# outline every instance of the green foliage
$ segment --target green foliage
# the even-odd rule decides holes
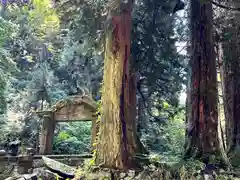
[[[155,105],[155,100],[160,101],[165,101],[169,104],[177,106],[178,102],[177,96],[182,87],[183,79],[185,75],[184,66],[185,64],[183,55],[178,54],[175,44],[179,34],[174,32],[175,18],[177,16],[171,15],[172,6],[170,2],[175,2],[173,1],[160,1],[154,0],[148,1],[142,0],[141,3],[137,3],[134,9],[133,17],[132,48],[133,55],[132,61],[132,65],[145,79],[142,84],[142,90],[149,108],[157,108],[161,110],[161,107]]]
[[[2,114],[5,112],[6,108],[6,87],[7,83],[6,78],[8,78],[9,73],[13,73],[15,69],[16,70],[14,62],[13,62],[7,49],[5,46],[6,42],[7,39],[14,38],[16,27],[17,29],[17,26],[11,22],[6,20],[1,17],[0,18],[0,105],[0,114]]]
[[[185,112],[183,109],[182,111],[178,111],[173,117],[168,119],[165,124],[151,123],[151,129],[148,125],[145,129],[149,129],[143,133],[141,138],[144,144],[152,153],[161,154],[161,161],[174,161],[174,162],[178,161],[181,157],[184,149],[183,149],[185,141]]]
[[[169,120],[163,130],[163,135],[162,137],[165,141],[167,146],[166,148],[169,153],[167,154],[174,156],[181,156],[181,154],[182,154],[185,141],[185,111],[181,111],[172,119]]]
[[[68,0],[57,2],[54,6],[50,5],[50,0],[33,0],[30,6],[22,6],[8,5],[4,22],[12,22],[15,28],[9,28],[5,24],[2,32],[0,28],[0,39],[7,40],[6,45],[9,52],[7,56],[15,63],[19,70],[11,76],[6,84],[0,82],[0,97],[7,98],[7,110],[17,114],[22,118],[8,119],[7,129],[17,126],[19,129],[13,138],[19,137],[30,146],[34,146],[41,122],[36,116],[34,110],[46,109],[59,100],[69,95],[80,94],[88,94],[99,100],[103,64],[102,47],[103,23],[106,17],[106,1],[74,1]],[[175,23],[174,16],[170,16],[171,6],[166,1],[160,2],[155,0],[149,1],[141,0],[135,7],[133,15],[132,58],[133,56],[132,67],[146,79],[140,88],[143,92],[149,110],[157,117],[170,119],[165,126],[158,122],[151,122],[155,119],[146,115],[144,120],[148,125],[143,128],[144,134],[142,138],[149,149],[156,153],[162,152],[166,157],[172,154],[175,158],[180,156],[184,137],[184,128],[176,128],[184,123],[183,117],[179,114],[173,118],[169,116],[175,114],[178,94],[180,92],[184,74],[183,57],[177,54],[175,44],[177,39],[174,30]],[[80,153],[90,151],[91,124],[82,123],[59,124],[54,141],[54,153]],[[8,37],[12,29],[14,29],[14,37]],[[151,5],[154,9],[148,9]],[[6,131],[10,134],[14,132]],[[4,137],[4,141],[8,139]]]
[[[177,16],[175,14],[171,15],[173,1],[158,1],[154,0],[148,1],[143,0],[135,5],[133,16],[132,45],[132,61],[131,63],[135,70],[139,72],[142,79],[139,86],[140,93],[138,93],[138,101],[145,105],[141,108],[141,113],[138,126],[138,132],[147,148],[156,153],[164,152],[165,156],[169,156],[171,153],[173,159],[180,156],[182,151],[181,145],[184,143],[184,120],[183,116],[178,118],[176,114],[179,110],[178,103],[179,94],[182,88],[182,84],[185,83],[186,75],[185,69],[186,67],[186,58],[177,52],[176,42],[179,40],[182,41],[183,30],[182,23],[177,20]],[[181,125],[181,129],[177,127]]]
[[[58,131],[54,139],[53,149],[54,153],[59,154],[76,154],[89,152],[91,147],[91,122],[73,122],[75,123],[65,124],[59,124]]]
[[[52,1],[46,0],[42,1],[34,0],[29,5],[19,6],[15,4],[9,4],[6,10],[4,19],[0,18],[0,40],[4,41],[8,51],[0,49],[0,57],[2,62],[4,71],[0,72],[6,74],[10,65],[5,63],[5,60],[11,60],[15,63],[19,70],[10,76],[6,84],[4,75],[0,80],[0,97],[2,109],[7,108],[7,110],[16,113],[19,117],[3,119],[3,121],[7,121],[6,129],[9,129],[10,125],[18,126],[21,131],[17,136],[24,141],[26,140],[30,146],[34,146],[41,122],[33,111],[43,108],[47,108],[52,104],[69,95],[89,93],[95,96],[99,96],[98,90],[100,86],[101,76],[102,57],[98,53],[92,46],[97,36],[97,29],[89,27],[96,24],[92,22],[85,23],[87,16],[81,17],[81,13],[76,12],[74,20],[65,22],[61,17],[62,13],[67,13],[71,6],[61,9],[63,7],[51,7]],[[68,151],[73,151],[80,147],[84,147],[83,152],[90,148],[85,146],[86,142],[91,137],[84,136],[84,138],[79,140],[80,134],[71,134],[71,137],[64,141],[65,144],[73,144],[73,147]],[[82,6],[85,7],[78,10],[88,12],[83,9],[86,8],[92,12],[96,10],[96,6]],[[91,29],[92,37],[88,36],[88,30],[86,28]],[[9,36],[14,29],[14,37]],[[94,18],[94,13],[87,15]],[[83,132],[76,129],[75,132]],[[63,22],[65,27],[61,26]],[[60,143],[61,137],[57,143]],[[5,52],[2,56],[1,52]],[[7,103],[3,102],[7,99]]]

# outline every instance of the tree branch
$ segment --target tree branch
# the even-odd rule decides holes
[[[142,99],[144,107],[147,111],[148,114],[153,118],[155,118],[153,119],[157,122],[161,121],[159,122],[165,123],[165,121],[161,119],[161,118],[154,115],[153,114],[149,108],[147,104],[147,102],[144,96],[142,91],[141,90],[141,84],[145,78],[142,79],[137,82],[137,88],[138,92],[140,95]]]
[[[229,10],[236,11],[240,11],[240,7],[234,8],[236,7],[232,7],[226,6],[222,4],[218,3],[213,0],[209,0],[212,4],[218,7]]]

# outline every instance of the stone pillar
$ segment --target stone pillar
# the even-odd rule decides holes
[[[55,123],[54,117],[52,113],[50,113],[48,114],[43,116],[43,120],[41,133],[40,138],[40,145],[39,154],[45,155],[50,154],[52,154],[52,148],[54,135]]]
[[[33,156],[29,155],[25,156],[27,155],[22,155],[24,156],[18,156],[17,171],[20,174],[27,174],[32,173],[29,171],[32,171],[33,165]]]

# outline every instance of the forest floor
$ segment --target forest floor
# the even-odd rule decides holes
[[[209,167],[206,169],[202,163],[195,161],[172,163],[152,163],[148,165],[143,165],[141,170],[133,170],[123,171],[113,170],[105,168],[100,168],[89,165],[89,160],[86,160],[80,164],[78,168],[74,167],[75,171],[75,178],[69,178],[75,180],[215,180],[240,180],[240,174],[238,174],[239,170],[235,169],[232,171]],[[16,165],[14,171],[12,171],[11,175],[5,173],[5,176],[1,176],[0,180],[34,180],[34,177],[42,180],[62,180],[67,179],[67,177],[61,178],[57,172],[50,169],[41,161],[34,161],[34,168],[30,174],[26,175],[21,175],[17,174],[16,169]]]

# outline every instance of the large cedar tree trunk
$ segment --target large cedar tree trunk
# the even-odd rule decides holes
[[[132,108],[130,102],[136,100],[130,98],[129,82],[130,80],[129,68],[130,48],[131,17],[131,15],[133,2],[129,2],[126,8],[121,8],[117,1],[111,1],[109,13],[110,26],[106,30],[105,52],[104,63],[104,71],[102,95],[102,108],[99,133],[99,140],[97,145],[96,164],[106,167],[121,169],[127,169],[135,166],[135,162],[133,158],[137,150],[135,127],[135,119],[131,113]],[[117,4],[119,8],[115,8]]]
[[[229,14],[234,18],[228,18],[226,24],[229,26],[224,29],[224,32],[228,32],[231,36],[225,38],[223,44],[224,62],[223,60],[224,78],[225,103],[226,107],[225,111],[226,123],[226,137],[228,153],[230,159],[233,165],[240,165],[240,150],[239,152],[240,146],[240,77],[240,38],[240,34],[239,30],[240,26],[240,12],[235,12]],[[238,7],[240,6],[240,2],[236,0],[233,0],[232,6]]]
[[[202,160],[208,162],[210,158],[215,157],[211,155],[219,157],[221,152],[220,149],[218,135],[217,131],[218,129],[218,120],[217,95],[216,62],[214,53],[213,32],[212,21],[213,17],[212,4],[210,3],[205,3],[200,0],[191,0],[191,23],[190,27],[191,33],[191,50],[192,54],[190,62],[191,76],[191,89],[190,98],[191,106],[188,121],[190,124],[188,134],[188,141],[186,149],[186,154],[188,157],[203,158]]]

